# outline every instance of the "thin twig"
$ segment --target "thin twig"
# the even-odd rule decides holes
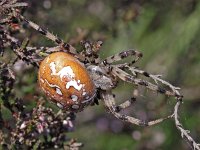
[[[179,100],[178,100],[174,108],[174,114],[175,124],[177,128],[181,133],[181,137],[184,139],[185,139],[192,149],[196,150],[200,150],[200,144],[196,143],[192,137],[190,136],[190,132],[191,131],[187,130],[184,129],[182,124],[180,123],[179,118],[178,111],[179,113],[180,106],[182,102],[182,99],[181,99]]]

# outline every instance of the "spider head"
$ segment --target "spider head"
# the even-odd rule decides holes
[[[93,42],[87,41],[81,41],[81,43],[83,46],[85,50],[85,55],[89,57],[93,55],[96,55],[100,49],[103,43],[102,41]]]

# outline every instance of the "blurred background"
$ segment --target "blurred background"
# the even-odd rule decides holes
[[[135,48],[143,53],[143,58],[138,62],[135,65],[153,74],[161,74],[162,78],[181,88],[181,92],[184,96],[184,102],[181,108],[181,120],[185,128],[190,130],[193,138],[200,142],[200,108],[200,16],[200,2],[197,0],[170,0],[166,1],[162,0],[117,0],[113,1],[103,0],[61,0],[57,1],[51,0],[28,0],[29,8],[25,11],[24,16],[51,31],[59,37],[69,42],[79,50],[81,50],[79,42],[84,39],[95,41],[100,39],[104,42],[100,54],[103,59],[111,55],[125,50]],[[129,124],[116,119],[113,115],[107,113],[103,106],[103,104],[100,100],[100,105],[86,108],[83,112],[77,114],[75,132],[69,133],[69,137],[75,138],[84,143],[83,150],[131,150],[135,149],[139,150],[146,149],[151,150],[180,149],[184,150],[189,149],[188,145],[181,137],[180,133],[175,127],[174,120],[168,120],[158,125],[147,128]],[[136,102],[133,106],[126,110],[125,113],[142,119],[146,119],[150,120],[165,116],[172,113],[175,102],[174,98],[167,98],[157,93],[142,88],[138,88],[139,95]],[[23,72],[19,66],[25,65],[19,62],[15,67],[18,79],[15,87],[17,96],[29,100],[38,89],[37,80],[37,71],[30,66],[23,67]],[[117,102],[119,103],[128,99],[133,95],[135,86],[124,82],[120,82],[118,88],[114,90]],[[24,32],[30,39],[30,45],[39,46],[53,46],[55,45],[32,29],[28,29]]]

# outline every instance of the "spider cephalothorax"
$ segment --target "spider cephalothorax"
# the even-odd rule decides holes
[[[123,109],[129,107],[135,98],[126,101],[119,105],[116,105],[115,99],[112,93],[112,89],[117,88],[117,82],[120,80],[140,86],[144,86],[148,89],[155,91],[168,96],[173,96],[177,98],[182,98],[178,91],[179,88],[173,86],[167,82],[161,79],[160,76],[150,74],[133,66],[134,63],[138,61],[138,59],[142,57],[142,53],[136,50],[127,50],[101,60],[98,54],[98,52],[100,49],[102,42],[100,41],[92,43],[90,42],[82,42],[83,47],[84,45],[84,50],[78,53],[74,47],[60,39],[46,30],[42,28],[36,24],[26,19],[22,16],[19,13],[16,17],[26,22],[30,26],[45,36],[53,41],[58,44],[58,46],[47,51],[64,51],[68,53],[60,52],[53,53],[49,55],[40,63],[38,79],[41,87],[46,94],[61,107],[67,110],[73,111],[75,112],[82,111],[85,106],[92,104],[97,103],[96,99],[102,99],[105,105],[112,114],[119,119],[138,125],[144,126],[148,126],[156,124],[164,120],[173,116],[174,115],[170,115],[165,118],[163,118],[148,122],[146,122],[130,116],[123,115],[119,112]],[[117,62],[130,56],[133,57],[134,55],[135,59],[131,62],[117,64]],[[145,76],[145,77],[153,79],[156,83],[152,83],[145,80],[137,77],[138,74]],[[158,82],[168,87],[171,90],[167,90],[158,86]]]

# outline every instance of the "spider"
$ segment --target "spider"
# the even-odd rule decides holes
[[[132,49],[123,51],[119,53],[101,60],[98,53],[102,44],[101,40],[93,43],[88,41],[81,42],[85,49],[79,53],[78,53],[74,47],[33,22],[18,14],[16,17],[23,21],[25,21],[29,26],[38,31],[47,38],[55,42],[58,46],[54,47],[52,51],[65,51],[66,53],[63,52],[53,53],[46,57],[40,65],[39,74],[39,81],[42,88],[46,93],[58,106],[70,111],[77,112],[82,111],[85,106],[92,105],[98,102],[99,98],[103,101],[105,106],[109,112],[119,119],[139,126],[149,126],[157,124],[166,119],[173,117],[173,115],[151,121],[144,121],[131,116],[126,115],[119,113],[124,109],[130,106],[135,101],[135,97],[116,106],[115,97],[112,90],[118,86],[118,81],[121,80],[139,86],[143,86],[153,91],[169,96],[173,96],[177,98],[183,97],[178,92],[179,88],[174,86],[167,82],[161,79],[159,75],[153,75],[145,71],[139,69],[133,66],[142,56],[141,52]],[[135,59],[131,62],[117,64],[117,62],[128,57],[135,57]],[[138,74],[142,75],[155,81],[155,83],[152,83],[143,79],[138,78]],[[158,86],[158,82],[170,88],[167,90]],[[66,67],[66,63],[72,64]],[[87,91],[88,93],[87,97],[84,96]],[[63,97],[67,94],[67,98]]]

